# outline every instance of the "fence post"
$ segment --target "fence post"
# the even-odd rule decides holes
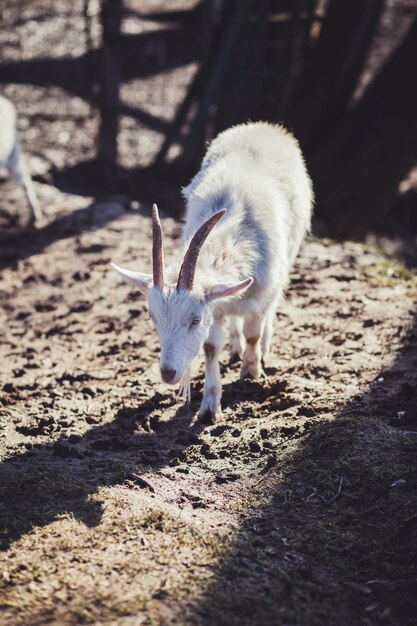
[[[119,63],[119,47],[121,39],[121,28],[123,0],[102,0],[101,9],[102,37],[101,64],[101,84],[99,100],[100,104],[100,126],[98,136],[98,159],[113,169],[117,166],[117,149],[119,102],[120,70]]]

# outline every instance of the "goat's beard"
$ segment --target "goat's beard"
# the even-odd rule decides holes
[[[190,387],[191,389],[191,366],[188,366],[185,372],[181,378],[180,383],[179,393],[185,403],[190,404],[191,394]]]

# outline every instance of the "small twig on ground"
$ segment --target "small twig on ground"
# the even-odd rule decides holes
[[[265,465],[260,471],[259,473],[262,477],[255,483],[255,487],[259,485],[266,477],[270,470],[276,466],[277,460],[277,459],[275,455],[271,455],[268,459]]]
[[[342,476],[339,481],[338,489],[337,490],[334,496],[333,496],[329,499],[323,501],[327,504],[329,504],[333,502],[340,496],[344,481],[344,477]]]
[[[316,488],[314,488],[311,494],[308,495],[305,500],[308,501],[312,498],[316,496],[318,491],[318,489]]]
[[[275,455],[270,455],[264,467],[261,470],[259,474],[264,475],[272,469],[276,464],[277,463],[277,459]]]
[[[130,473],[131,478],[141,487],[144,488],[148,488],[151,492],[155,492],[155,490],[153,486],[147,481],[140,476],[135,473],[131,472],[133,473]]]
[[[340,496],[344,481],[344,477],[342,476],[339,481],[338,487],[336,492],[331,498],[327,499],[325,497],[318,493],[318,489],[314,488],[312,493],[306,498],[306,500],[310,500],[311,498],[316,497],[320,499],[323,503],[327,505],[332,503]]]

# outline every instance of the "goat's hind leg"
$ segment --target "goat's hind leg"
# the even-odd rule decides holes
[[[242,354],[243,348],[242,333],[243,321],[241,317],[236,316],[232,315],[230,318],[229,343],[230,363],[234,363],[240,360]]]
[[[273,333],[273,324],[276,310],[276,306],[272,305],[268,310],[265,316],[264,328],[263,330],[261,344],[261,361],[262,367],[265,367],[270,350],[270,345]]]
[[[205,377],[203,393],[203,398],[199,413],[199,417],[206,420],[213,421],[221,415],[221,399],[222,391],[219,360],[219,356],[223,346],[223,331],[220,321],[215,321],[210,330],[209,336],[204,345],[205,357]]]
[[[257,379],[263,375],[263,371],[261,365],[261,338],[264,330],[265,320],[263,316],[252,312],[245,316],[244,321],[243,331],[246,342],[246,346],[243,358],[241,373],[241,379],[248,378]]]
[[[26,194],[29,206],[31,210],[32,214],[32,221],[33,221],[39,224],[43,219],[43,215],[37,198],[34,189],[31,177],[27,169],[26,170],[23,180],[23,184]]]

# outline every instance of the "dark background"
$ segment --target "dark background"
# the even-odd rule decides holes
[[[416,201],[417,125],[417,4],[415,0],[202,0],[154,1],[134,0],[79,0],[72,2],[9,0],[1,8],[0,60],[0,90],[16,103],[20,116],[20,129],[27,154],[39,157],[34,167],[35,180],[88,194],[123,193],[131,199],[155,200],[155,188],[179,188],[197,171],[207,141],[226,127],[243,121],[260,119],[286,124],[300,140],[316,190],[316,231],[343,238],[364,238],[370,230],[410,238],[417,232]],[[182,212],[181,200],[176,195],[168,211],[175,215]]]

